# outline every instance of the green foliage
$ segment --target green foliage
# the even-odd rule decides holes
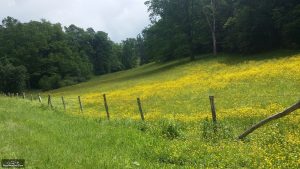
[[[96,75],[104,74],[106,73],[110,73],[111,71],[111,61],[109,57],[112,55],[112,43],[108,40],[108,36],[107,33],[103,32],[97,32],[94,36],[94,38],[92,42],[92,45],[95,52],[95,55],[92,56],[92,62],[94,67],[94,71]]]
[[[291,47],[289,48],[299,49],[300,47],[300,8],[300,4],[296,5],[293,10],[289,11],[285,18],[287,21],[287,23],[283,25],[282,24],[283,34],[283,39],[285,43],[285,45]]]
[[[90,63],[85,54],[80,52],[74,48],[74,44],[70,45],[69,41],[60,24],[52,24],[44,20],[40,22],[35,21],[31,21],[27,23],[21,23],[9,17],[3,20],[3,26],[0,30],[0,43],[3,44],[0,49],[0,57],[4,57],[14,65],[23,65],[27,70],[29,77],[27,88],[34,88],[51,89],[59,87],[58,83],[61,80],[65,80],[65,77],[73,77],[77,79],[74,83],[87,80],[91,73],[91,68]]]
[[[111,72],[116,72],[122,70],[123,65],[122,64],[121,60],[122,56],[122,46],[121,44],[113,43],[112,46],[112,55],[110,59],[111,63]]]
[[[19,93],[25,89],[27,77],[27,71],[25,67],[23,66],[13,66],[12,64],[8,64],[4,65],[0,64],[0,91],[2,91],[6,93],[10,92],[11,93]]]
[[[130,38],[129,38],[124,41],[123,42],[123,48],[121,61],[123,66],[125,70],[128,69],[134,68],[137,64],[136,46],[136,39]]]
[[[132,39],[133,43],[116,44],[110,40],[107,33],[100,31],[96,32],[91,28],[85,30],[74,25],[62,28],[59,23],[53,24],[45,20],[37,21],[31,21],[27,23],[21,23],[17,20],[11,17],[6,17],[2,22],[0,29],[0,60],[5,60],[13,65],[21,65],[26,68],[28,75],[28,82],[25,87],[32,89],[40,89],[47,90],[74,84],[88,80],[92,74],[99,75],[119,71],[125,68],[128,69],[137,66],[137,61],[135,39]]]
[[[152,24],[147,28],[143,30],[144,43],[146,56],[151,56],[156,60],[161,61],[172,60],[180,57],[191,56],[192,60],[196,54],[197,55],[211,51],[213,47],[213,37],[212,32],[214,31],[216,35],[217,45],[217,50],[221,52],[246,53],[256,53],[280,48],[299,49],[299,24],[300,12],[299,1],[295,0],[288,0],[284,1],[280,0],[267,0],[263,1],[257,0],[246,1],[242,0],[233,1],[229,0],[175,0],[171,1],[165,0],[149,0],[145,2],[148,7]]]
[[[151,62],[152,61],[150,57],[147,54],[146,56],[145,41],[141,34],[139,34],[136,39],[136,53],[138,57],[139,59],[140,57],[140,65],[146,64]]]
[[[169,121],[162,123],[162,135],[167,138],[173,140],[171,139],[175,139],[181,136],[182,134],[182,127],[178,124],[174,122]]]
[[[57,74],[53,74],[55,75],[48,76],[44,76],[40,79],[39,83],[39,87],[44,90],[56,89],[60,87],[61,76]]]

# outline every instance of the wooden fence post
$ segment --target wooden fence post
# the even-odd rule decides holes
[[[25,92],[23,92],[23,99],[27,98],[26,97]]]
[[[139,110],[141,117],[142,121],[145,121],[144,115],[141,104],[140,98],[137,98],[137,102]]]
[[[288,115],[298,109],[300,109],[300,101],[298,101],[298,102],[285,110],[281,112],[271,116],[265,119],[254,125],[248,129],[237,138],[239,139],[243,139],[248,135],[257,129],[269,122],[273,120],[275,120],[283,117]]]
[[[83,112],[83,108],[80,96],[78,96],[79,106],[80,104],[80,110],[82,114]]]
[[[107,119],[110,120],[110,117],[109,110],[106,97],[106,94],[103,94],[104,104],[105,109],[106,111]]]
[[[49,94],[48,97],[48,106],[52,107],[51,108],[52,110],[53,106],[51,100],[51,96]]]
[[[212,116],[213,123],[216,123],[217,122],[216,113],[214,100],[214,96],[209,96],[211,108]]]
[[[38,98],[40,103],[42,103],[42,99],[40,95],[41,94],[38,94]]]
[[[33,97],[31,93],[31,101],[33,101]]]
[[[18,98],[19,97],[19,93],[16,93],[16,97]]]
[[[66,111],[66,107],[63,95],[61,98],[62,100],[63,108],[64,106],[64,111]]]

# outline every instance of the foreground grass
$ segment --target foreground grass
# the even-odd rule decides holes
[[[299,129],[299,111],[291,117],[284,118],[261,129],[253,134],[250,139],[243,141],[236,141],[236,135],[242,128],[240,124],[245,124],[258,119],[254,118],[227,118],[218,124],[217,132],[215,134],[211,122],[205,119],[195,123],[186,123],[170,120],[164,120],[142,123],[137,121],[125,120],[103,121],[72,116],[59,111],[53,111],[46,107],[27,101],[0,97],[1,106],[0,111],[0,158],[12,159],[17,158],[25,159],[27,168],[243,168],[300,168],[299,156],[300,152]]]
[[[128,168],[136,166],[140,164],[144,167],[151,166],[153,167],[157,165],[148,160],[144,155],[149,149],[148,144],[154,142],[153,138],[143,134],[139,130],[135,129],[131,122],[117,122],[113,123],[103,122],[100,123],[93,120],[84,119],[67,115],[57,111],[52,111],[44,107],[26,102],[14,99],[0,98],[1,105],[0,108],[0,158],[4,159],[6,158],[10,159],[19,158],[26,160],[26,168],[119,168]]]

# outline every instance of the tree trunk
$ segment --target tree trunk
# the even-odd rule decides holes
[[[194,24],[193,26],[194,22],[194,0],[191,0],[191,13],[189,19],[189,44],[191,52],[191,60],[195,60],[194,52],[193,37],[194,35],[193,34]]]
[[[212,27],[212,32],[213,48],[213,54],[216,55],[217,53],[217,47],[216,32],[216,4],[215,0],[211,0],[212,12],[212,17],[213,21],[211,22],[213,22]]]
[[[213,47],[213,54],[216,55],[217,55],[217,44],[215,43],[217,43],[216,39],[216,35],[214,31],[212,33]]]
[[[203,12],[208,24],[208,26],[209,26],[212,38],[213,54],[216,55],[217,53],[217,46],[216,29],[216,4],[215,0],[211,0],[211,5],[210,3],[211,11],[207,12],[205,12],[205,9]],[[203,3],[202,5],[204,5]]]

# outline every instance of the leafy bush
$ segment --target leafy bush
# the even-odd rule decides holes
[[[22,91],[26,86],[27,75],[27,71],[25,67],[23,66],[14,66],[11,64],[1,65],[0,63],[0,90],[7,93],[9,92],[14,93],[18,93]]]
[[[182,127],[178,124],[174,122],[168,121],[164,123],[163,122],[162,128],[162,132],[163,136],[164,136],[169,139],[175,139],[181,136],[182,131]]]
[[[55,89],[60,87],[61,76],[57,74],[53,74],[55,75],[47,76],[43,76],[39,81],[39,86],[42,90],[46,90]]]
[[[66,78],[58,82],[59,87],[63,87],[73,85],[77,83],[73,80],[75,79],[70,78]]]

